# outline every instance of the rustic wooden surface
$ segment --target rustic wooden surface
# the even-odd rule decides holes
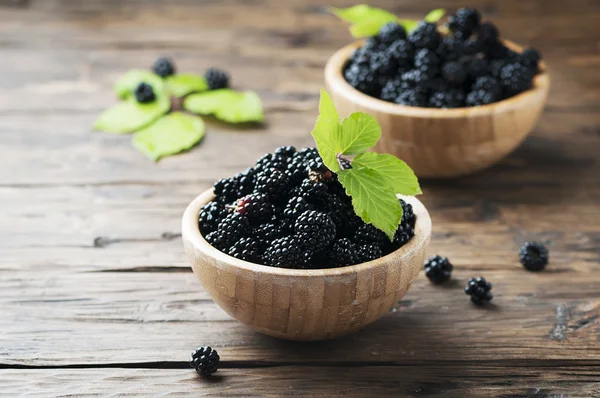
[[[548,105],[535,131],[513,155],[490,170],[460,180],[424,183],[422,199],[432,215],[434,231],[430,252],[449,255],[456,267],[452,284],[435,288],[421,275],[391,313],[364,331],[338,341],[312,344],[283,342],[254,333],[225,314],[203,292],[185,260],[180,234],[180,217],[186,205],[217,178],[238,172],[265,152],[281,144],[309,145],[326,60],[336,49],[351,41],[344,25],[325,13],[318,0],[190,1],[0,0],[0,212],[0,396],[190,395],[257,396],[301,395],[390,396],[536,396],[600,397],[600,53],[600,3],[592,1],[471,1],[497,22],[511,40],[541,49],[553,80]],[[191,152],[153,164],[132,149],[128,137],[91,132],[90,126],[99,111],[114,102],[111,84],[125,69],[148,66],[159,54],[173,55],[182,71],[201,71],[214,64],[231,70],[236,86],[257,90],[266,104],[268,128],[237,130],[213,122],[203,143]],[[224,365],[214,380],[199,380],[185,364],[190,350],[203,343],[218,349]],[[545,273],[526,273],[517,262],[517,249],[525,239],[541,239],[551,246],[551,265]],[[495,304],[486,310],[473,307],[461,290],[466,278],[482,275],[494,283]],[[457,8],[464,2],[435,0],[406,1],[381,0],[369,2],[413,18],[435,7]],[[353,3],[333,0],[329,4],[339,6]]]

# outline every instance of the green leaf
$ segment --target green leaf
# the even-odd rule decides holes
[[[335,172],[339,171],[340,167],[337,161],[338,148],[340,139],[341,127],[339,115],[331,98],[325,89],[321,89],[321,94],[319,106],[319,114],[314,128],[311,133],[316,143],[318,151],[322,158],[325,165],[331,170]]]
[[[204,76],[193,74],[175,74],[177,75],[172,75],[166,78],[167,87],[170,94],[176,97],[182,97],[193,92],[207,91],[208,87]]]
[[[350,31],[351,35],[355,38],[365,38],[375,36],[383,26],[390,22],[398,20],[394,17],[394,19],[382,18],[368,19],[355,24],[350,27]]]
[[[163,157],[176,154],[189,149],[199,142],[205,134],[205,125],[201,118],[179,112],[173,112],[159,119],[154,123],[139,131],[134,134],[132,141],[133,146],[151,159],[156,161]]]
[[[184,108],[191,112],[201,114],[214,114],[215,117],[226,122],[233,123],[256,122],[262,122],[264,118],[262,104],[259,96],[255,93],[250,91],[240,92],[228,89],[223,89],[219,90],[209,91],[203,93],[193,94],[187,97],[184,102]]]
[[[395,194],[409,195],[414,196],[422,193],[416,176],[411,168],[403,161],[390,154],[381,154],[370,152],[357,155],[352,161],[353,168],[365,168],[376,172],[378,175],[377,179],[384,185],[389,186]]]
[[[361,169],[354,169],[343,170],[338,173],[339,180],[344,187],[346,191],[352,198],[352,204],[357,215],[364,221],[373,225],[384,232],[392,240],[400,222],[402,217],[402,206],[391,188],[385,184],[381,184],[380,175],[377,171],[365,168]]]
[[[361,153],[373,147],[377,142],[381,135],[381,129],[377,121],[373,116],[361,112],[353,113],[342,121],[342,127],[338,152],[347,155]]]
[[[114,85],[114,89],[118,97],[122,99],[128,98],[138,85],[141,82],[145,82],[151,85],[155,91],[163,91],[164,84],[161,77],[147,70],[139,70],[135,69],[128,72],[119,79]]]
[[[94,129],[117,134],[131,133],[151,123],[167,112],[170,108],[170,99],[163,94],[156,93],[157,97],[155,101],[151,103],[141,104],[136,101],[135,98],[131,97],[105,110],[96,120],[94,124]]]
[[[445,14],[445,9],[439,8],[440,9],[435,9],[431,11],[426,15],[424,19],[428,22],[433,23],[438,22]]]
[[[412,20],[402,19],[397,22],[404,27],[407,32],[408,33],[412,32],[418,25],[419,21],[415,20]]]
[[[364,4],[361,4],[346,8],[341,9],[332,7],[328,9],[341,19],[347,22],[354,23],[358,23],[368,19],[383,19],[387,18],[390,22],[396,19],[395,15],[385,10],[377,8],[374,8]]]

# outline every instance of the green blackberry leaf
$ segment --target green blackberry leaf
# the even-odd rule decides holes
[[[392,189],[395,194],[400,194],[414,196],[422,193],[419,185],[418,180],[413,171],[406,163],[392,155],[388,154],[381,154],[370,152],[357,155],[352,161],[352,167],[360,169],[364,168],[375,171],[378,175],[377,179]]]
[[[162,78],[152,72],[145,70],[139,70],[135,69],[128,72],[119,79],[114,85],[114,89],[118,97],[122,99],[128,98],[133,92],[140,82],[145,82],[151,85],[155,92],[164,91],[164,84]]]
[[[380,20],[385,19],[392,21],[396,19],[395,15],[385,10],[368,6],[369,5],[361,4],[346,8],[335,8],[333,7],[329,8],[330,11],[344,21],[352,23],[359,23],[371,19],[376,19]]]
[[[96,120],[94,124],[94,129],[112,133],[121,134],[133,132],[148,125],[170,110],[170,100],[165,94],[155,91],[156,97],[155,102],[140,104],[132,96],[121,102],[105,110]]]
[[[341,153],[345,155],[349,155],[361,153],[373,147],[377,142],[381,136],[381,129],[377,121],[373,116],[361,112],[353,113],[342,121],[342,133],[340,136],[339,150],[335,153]]]
[[[314,128],[311,133],[316,143],[318,151],[322,158],[325,165],[331,170],[335,172],[339,171],[340,167],[337,160],[338,149],[341,143],[341,129],[340,118],[331,98],[325,89],[321,89],[321,94],[319,106],[319,114]]]
[[[403,211],[400,203],[391,187],[381,181],[379,172],[366,168],[358,169],[354,169],[343,170],[338,173],[339,180],[346,190],[346,193],[352,197],[352,202],[355,212],[364,222],[372,224],[377,228],[385,232],[389,239],[392,240],[402,218]]]
[[[183,113],[179,112],[173,112],[159,119],[152,124],[135,133],[132,139],[133,146],[152,160],[156,161],[163,157],[173,155],[189,149],[199,142],[203,138],[205,131],[205,125],[201,118]]]
[[[261,122],[264,120],[263,110],[261,101],[258,95],[252,91],[239,92],[229,89],[220,89],[196,94],[192,94],[187,97],[184,102],[184,108],[190,112],[207,115],[212,114],[218,119],[230,123]]]
[[[204,76],[193,74],[177,74],[166,77],[166,84],[170,94],[176,97],[181,97],[194,92],[207,91],[208,86]]]
[[[429,12],[425,17],[425,21],[432,23],[438,22],[445,14],[445,9],[439,8],[440,9],[435,9]]]

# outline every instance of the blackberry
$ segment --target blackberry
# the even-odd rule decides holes
[[[400,202],[403,210],[403,215],[402,217],[401,224],[405,224],[408,225],[413,228],[415,224],[416,218],[414,214],[413,208],[411,204],[406,202],[402,199],[399,199]]]
[[[302,265],[306,263],[305,253],[305,249],[302,245],[298,244],[297,238],[292,236],[286,236],[272,241],[263,254],[263,260],[264,264],[271,266],[287,268],[294,268]]]
[[[422,20],[417,26],[408,36],[408,40],[417,48],[428,48],[432,50],[435,50],[441,40],[441,36],[437,30],[436,24],[427,22]]]
[[[222,178],[216,182],[213,186],[213,190],[216,200],[221,203],[230,203],[234,201],[237,197],[238,185],[237,181],[231,178]]]
[[[380,98],[385,101],[393,102],[402,92],[403,90],[411,88],[409,84],[400,79],[396,78],[394,79],[390,79],[384,86],[381,91]]]
[[[247,217],[235,212],[227,215],[218,225],[214,242],[214,244],[220,250],[231,247],[235,242],[244,237],[249,235],[251,230]],[[212,244],[213,242],[208,242]]]
[[[320,157],[317,149],[313,147],[304,147],[293,156],[297,157],[295,156],[300,157],[306,160],[315,159],[316,159]]]
[[[477,35],[477,40],[480,45],[490,46],[498,42],[499,36],[499,32],[496,26],[492,22],[486,21],[481,24],[478,30]]]
[[[499,98],[502,91],[502,89],[497,79],[491,76],[484,76],[477,78],[472,86],[472,90],[483,90],[492,94],[496,97]]]
[[[510,62],[506,60],[492,60],[489,67],[490,73],[493,77],[499,78],[501,70]]]
[[[317,252],[327,247],[332,242],[336,235],[336,225],[328,214],[312,210],[308,210],[301,214],[295,222],[295,230],[296,236],[300,244],[312,251]]]
[[[453,267],[447,258],[437,255],[430,258],[424,263],[425,273],[427,277],[431,282],[436,284],[446,282],[451,279],[451,274]]]
[[[226,208],[221,204],[215,201],[212,201],[202,207],[199,213],[199,228],[201,233],[205,236],[209,233],[216,230],[219,222],[226,216],[227,212]]]
[[[270,202],[266,194],[260,193],[253,193],[237,200],[235,209],[237,212],[247,217],[250,223],[256,225],[269,221],[273,217],[274,211],[274,206]]]
[[[518,94],[531,88],[533,79],[535,72],[530,68],[518,63],[510,63],[501,69],[499,79],[500,79],[500,83],[506,95],[510,96]]]
[[[406,31],[403,26],[398,24],[399,23],[391,22],[381,27],[376,37],[379,42],[385,44],[390,44],[398,40],[406,39]]]
[[[414,229],[410,226],[406,224],[401,224],[398,228],[391,243],[392,247],[392,251],[400,248],[410,241],[410,240],[414,235]]]
[[[226,88],[229,86],[229,75],[224,71],[220,69],[214,68],[209,68],[204,75],[205,79],[210,90],[214,90]]]
[[[443,64],[442,69],[442,75],[446,81],[450,84],[454,86],[458,86],[462,85],[465,81],[467,77],[467,72],[464,67],[463,64],[457,61],[451,61]]]
[[[502,98],[499,95],[493,92],[481,89],[477,89],[468,93],[465,101],[467,106],[478,106],[490,104],[498,101]]]
[[[369,63],[370,71],[374,73],[378,77],[389,77],[396,73],[398,66],[393,59],[390,59],[386,51],[379,51],[374,53],[370,59]]]
[[[289,180],[287,173],[274,169],[270,168],[258,174],[255,183],[255,192],[266,194],[271,200],[276,202],[285,196]]]
[[[359,226],[354,235],[352,239],[356,243],[361,245],[366,244],[373,244],[379,247],[385,246],[389,241],[385,233],[377,228],[370,224],[363,223],[363,224]]]
[[[353,265],[359,262],[358,255],[356,247],[350,240],[346,238],[342,238],[335,241],[330,250],[329,257],[330,266],[337,266],[335,267]]]
[[[344,75],[347,82],[353,87],[359,91],[369,95],[377,97],[381,88],[378,80],[374,72],[367,65],[357,64],[352,64],[345,70]]]
[[[260,172],[264,171],[268,169],[276,169],[280,171],[286,170],[288,165],[288,158],[284,156],[275,154],[266,154],[257,160],[254,168],[256,172]]]
[[[436,75],[439,70],[440,60],[436,53],[430,49],[424,48],[417,51],[414,61],[415,68],[425,73],[430,76]]]
[[[282,147],[278,147],[274,152],[274,155],[278,155],[284,157],[290,158],[291,157],[297,152],[295,147],[291,146],[280,146]]]
[[[519,254],[521,263],[527,270],[532,271],[539,271],[543,270],[548,263],[549,259],[549,252],[547,248],[541,243],[537,242],[526,242],[522,247]]]
[[[414,48],[411,43],[406,40],[397,40],[390,45],[386,50],[386,54],[389,60],[395,64],[399,68],[408,68],[411,64],[414,52]]]
[[[467,71],[469,79],[474,80],[481,77],[488,75],[489,71],[489,65],[488,61],[482,58],[473,58],[468,62],[467,67]]]
[[[241,197],[251,193],[253,191],[254,187],[255,169],[249,168],[241,173],[236,174],[233,179],[237,182],[237,192],[236,196]]]
[[[191,367],[195,369],[198,374],[202,376],[209,376],[216,372],[218,369],[220,358],[217,351],[208,346],[204,346],[198,348],[191,353],[191,357],[190,362]]]
[[[253,238],[249,237],[244,237],[239,240],[233,244],[227,253],[231,256],[242,260],[257,263],[255,262],[260,262],[262,253],[262,247],[261,242]]]
[[[310,210],[314,210],[314,205],[308,202],[306,198],[302,196],[298,196],[296,197],[292,197],[288,202],[283,212],[283,216],[287,219],[295,223],[296,219],[303,213]]]
[[[430,79],[430,76],[420,70],[414,69],[406,72],[401,75],[401,80],[407,84],[407,87],[411,87],[420,91],[424,94],[426,94],[426,89],[427,83]]]
[[[480,24],[481,18],[479,11],[473,8],[464,7],[459,9],[455,14],[455,19],[461,31],[474,31],[479,28]]]
[[[410,89],[403,92],[396,98],[395,103],[408,106],[425,107],[427,104],[427,96],[415,89]]]
[[[320,157],[317,159],[313,159],[307,162],[307,167],[309,172],[309,176],[316,181],[321,182],[325,182],[330,181],[334,178],[334,174],[327,168]]]
[[[440,108],[459,108],[464,106],[465,102],[465,95],[463,91],[459,89],[452,89],[448,90],[435,92],[430,98],[429,101],[429,107]]]
[[[323,202],[323,200],[328,192],[327,184],[323,182],[314,181],[308,177],[307,179],[303,180],[300,189],[301,195],[305,198],[310,202],[314,204],[319,204]]]
[[[457,61],[463,55],[464,51],[464,41],[456,37],[448,36],[444,37],[435,50],[439,58],[445,62],[453,61]]]
[[[152,71],[156,74],[163,78],[165,78],[174,74],[175,74],[175,67],[171,59],[165,57],[161,57],[156,60],[152,67]]]
[[[281,225],[274,223],[270,222],[268,223],[262,224],[255,228],[251,235],[264,242],[269,244],[276,239],[280,238],[284,236],[284,231]]]
[[[470,278],[467,285],[464,290],[466,294],[470,296],[472,302],[478,305],[483,304],[492,300],[493,296],[491,292],[492,287],[491,283],[487,282],[482,276],[477,278]]]
[[[299,156],[294,156],[291,160],[287,165],[287,171],[289,175],[290,185],[294,186],[299,184],[306,178],[308,178],[308,173],[307,162],[303,157]]]
[[[503,44],[501,42],[497,42],[488,47],[486,53],[485,53],[488,59],[495,59],[516,60],[518,54],[512,50],[508,48]]]
[[[466,55],[470,56],[474,55],[478,53],[482,50],[482,44],[480,44],[476,38],[469,38],[463,42],[462,49],[463,56],[464,55]]]
[[[528,48],[521,53],[518,58],[520,63],[528,67],[532,68],[536,70],[538,69],[538,65],[541,58],[540,53],[536,49],[532,48]]]
[[[340,157],[337,158],[339,166],[343,170],[351,169],[352,167],[351,161],[350,160],[340,156]]]
[[[379,258],[383,256],[382,249],[376,245],[368,244],[366,245],[358,246],[357,251],[357,259],[359,263],[371,261]]]
[[[156,96],[153,90],[152,86],[144,82],[140,82],[134,91],[135,98],[138,103],[150,103],[155,101]]]

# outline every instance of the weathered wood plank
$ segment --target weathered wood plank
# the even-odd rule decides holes
[[[522,397],[540,396],[547,397],[600,397],[599,369],[595,367],[556,367],[539,369],[525,368],[511,368],[457,364],[453,366],[353,367],[290,366],[253,369],[240,369],[234,368],[221,369],[212,379],[199,379],[191,369],[52,369],[0,370],[0,383],[3,387],[0,396],[10,396],[23,395],[36,397],[55,396],[98,396],[115,395],[132,397],[143,396],[216,396],[239,397],[288,396],[343,396],[354,397],[377,396],[430,397],[495,397],[499,396]]]

